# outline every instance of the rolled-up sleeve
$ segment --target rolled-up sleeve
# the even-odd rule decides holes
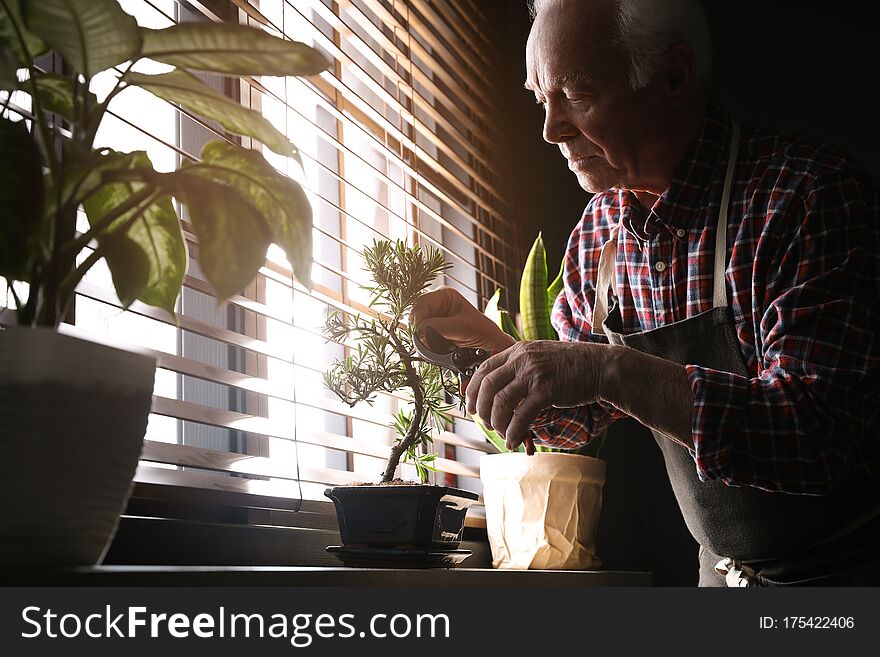
[[[876,192],[865,192],[857,177],[836,173],[816,182],[796,216],[787,218],[788,227],[765,231],[756,252],[753,281],[753,296],[759,311],[754,315],[758,368],[753,378],[692,365],[685,366],[694,398],[692,426],[697,471],[701,479],[798,494],[827,494],[853,469],[876,467],[880,457],[880,438],[877,434],[880,352],[875,334],[880,324],[880,255]]]

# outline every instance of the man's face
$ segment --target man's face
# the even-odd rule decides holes
[[[614,21],[614,4],[613,0],[566,1],[546,3],[534,21],[526,47],[527,87],[535,93],[536,99],[545,109],[543,136],[546,141],[557,144],[583,189],[590,192],[598,192],[613,188],[638,189],[640,181],[646,178],[644,153],[651,131],[651,88],[634,92],[629,85],[629,61],[624,51],[611,43]]]

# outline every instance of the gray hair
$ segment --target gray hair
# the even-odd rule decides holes
[[[694,53],[696,68],[695,78],[698,83],[706,83],[710,78],[712,59],[712,46],[706,18],[699,0],[615,0],[617,6],[614,42],[626,51],[630,60],[630,85],[635,90],[645,87],[659,67],[662,56],[672,45],[682,42],[688,45]],[[528,4],[531,18],[535,17],[547,0],[529,0]]]

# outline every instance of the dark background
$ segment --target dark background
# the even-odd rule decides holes
[[[739,0],[735,2],[703,1],[713,39],[713,74],[715,95],[742,121],[795,130],[848,151],[871,173],[875,181],[880,181],[880,141],[875,123],[879,117],[874,102],[880,76],[877,29],[880,7],[870,0],[825,2]],[[501,0],[479,4],[491,13],[497,26],[498,54],[504,113],[498,119],[508,137],[506,157],[512,217],[521,230],[520,243],[528,247],[540,229],[544,234],[550,271],[556,272],[569,234],[590,197],[580,188],[556,147],[541,140],[542,110],[522,87],[525,76],[524,49],[530,25],[525,0]],[[602,456],[609,464],[598,550],[607,568],[653,570],[656,584],[695,584],[696,547],[684,528],[663,471],[661,456],[649,432],[629,419],[613,426]]]

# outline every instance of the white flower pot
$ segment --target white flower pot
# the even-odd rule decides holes
[[[488,534],[495,569],[538,569],[589,570],[598,568],[602,565],[596,553],[595,538],[602,505],[602,491],[605,480],[605,461],[596,458],[565,453],[537,453],[531,457],[521,452],[481,456],[480,464]]]
[[[91,565],[100,562],[109,546],[130,493],[131,483],[141,451],[151,403],[155,366],[153,358],[70,337],[49,329],[14,328],[0,332],[0,447],[4,468],[0,482],[0,565]]]

